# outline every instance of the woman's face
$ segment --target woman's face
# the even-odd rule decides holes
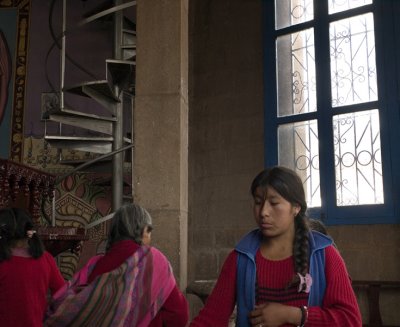
[[[266,191],[259,187],[256,190],[254,197],[254,217],[263,235],[270,238],[283,235],[289,233],[294,233],[294,219],[300,210],[300,205],[293,205],[284,198],[272,187],[267,187]]]
[[[148,226],[146,226],[143,231],[142,236],[142,243],[145,245],[150,245],[151,241],[151,235],[152,227]]]

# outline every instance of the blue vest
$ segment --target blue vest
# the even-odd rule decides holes
[[[253,310],[255,306],[255,294],[256,272],[255,256],[261,241],[262,235],[258,228],[252,231],[242,238],[234,249],[238,252],[237,267],[236,295],[237,313],[236,326],[241,327],[250,327],[248,316],[249,312]],[[332,238],[317,232],[313,231],[309,233],[310,259],[310,272],[313,282],[310,290],[308,302],[308,306],[321,306],[325,291],[326,286],[325,275],[325,248],[333,243]]]

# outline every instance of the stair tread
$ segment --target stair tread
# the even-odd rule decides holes
[[[136,63],[135,61],[130,60],[110,59],[106,59],[107,67],[107,78],[110,78],[110,83],[112,84],[119,85],[123,89],[128,89],[134,82]]]
[[[130,60],[114,59],[106,59],[106,63],[108,63],[118,65],[122,65],[120,66],[127,65],[134,66],[136,65],[136,61]]]
[[[98,142],[109,142],[113,141],[113,138],[111,137],[93,137],[81,136],[77,136],[49,135],[45,135],[45,139],[48,140],[58,140],[75,141],[79,141]]]
[[[124,15],[123,24],[123,30],[129,31],[133,31],[136,35],[136,23],[132,21],[132,20],[125,16]]]
[[[136,30],[126,29],[128,28],[123,28],[122,31],[124,33],[136,35]]]
[[[44,139],[53,147],[58,148],[74,149],[78,151],[88,152],[102,154],[106,154],[112,151],[112,137],[92,137],[72,136],[46,135]]]
[[[121,48],[124,49],[136,49],[136,45],[121,45]]]
[[[98,81],[91,81],[85,82],[69,87],[65,87],[63,90],[66,92],[68,92],[87,97],[90,97],[83,91],[83,87],[88,87],[105,96],[108,98],[112,99],[113,101],[120,102],[120,101],[114,94],[107,80],[100,80]]]
[[[100,137],[94,136],[96,137],[90,136],[76,136],[56,135],[45,135],[45,139],[52,140],[59,140],[80,141],[88,141],[99,142],[97,141],[104,142],[108,142],[113,141],[113,137]],[[123,137],[124,142],[130,144],[132,144],[132,139],[131,139],[127,137]]]
[[[117,119],[114,117],[98,116],[100,115],[86,113],[74,110],[63,108],[65,109],[62,109],[52,110],[47,113],[50,115],[60,115],[69,117],[70,116],[76,116],[80,117],[89,118],[107,121],[113,122]]]
[[[94,159],[95,158],[89,158],[85,159],[81,158],[83,159],[63,159],[58,162],[61,164],[71,165],[75,165],[77,166],[79,165],[87,162]],[[100,160],[93,164],[94,166],[96,163],[100,163],[102,164],[107,163],[111,163],[112,162],[112,158],[110,157],[108,158],[107,158]]]

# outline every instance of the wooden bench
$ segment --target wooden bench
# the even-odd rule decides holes
[[[400,325],[392,326],[394,325],[383,325],[382,318],[380,310],[380,295],[381,291],[386,290],[400,292],[400,281],[371,281],[357,280],[353,280],[352,285],[355,292],[362,290],[366,291],[368,303],[369,315],[368,324],[363,324],[364,327],[399,327]]]
[[[380,294],[382,290],[393,290],[400,293],[400,281],[373,281],[355,280],[351,283],[355,292],[362,291],[366,291],[368,303],[369,315],[368,324],[363,324],[363,327],[400,327],[400,325],[395,326],[391,325],[383,325],[380,309]],[[208,296],[211,292],[215,284],[216,280],[198,280],[190,283],[185,291],[189,294],[192,294],[198,296],[204,304]]]

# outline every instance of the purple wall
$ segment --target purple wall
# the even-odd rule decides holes
[[[53,42],[50,31],[49,24],[50,1],[32,0],[30,34],[28,61],[27,84],[24,123],[25,134],[40,137],[44,135],[44,124],[41,120],[41,96],[43,92],[52,92],[51,87],[46,79],[46,65],[50,81],[58,91],[60,87],[60,52],[55,46],[46,62],[46,56]],[[113,26],[111,21],[106,22],[96,21],[79,28],[74,28],[81,19],[83,14],[100,3],[97,1],[67,1],[67,30],[73,28],[66,38],[66,48],[69,55],[87,70],[91,72],[99,79],[106,79],[106,72],[105,59],[112,58],[113,42]],[[90,112],[101,110],[101,114],[107,114],[106,110],[100,107],[92,100],[83,97],[66,94],[65,101],[75,110]],[[77,68],[67,60],[65,78],[65,86],[77,84],[81,82],[96,80]],[[52,21],[55,33],[58,37],[62,29],[62,1],[55,1],[54,13]],[[49,130],[55,134],[57,123],[48,125]]]

